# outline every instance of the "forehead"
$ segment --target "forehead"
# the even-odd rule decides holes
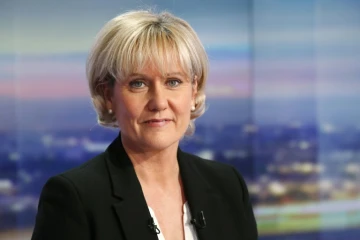
[[[180,56],[173,53],[168,54],[147,56],[146,58],[137,57],[139,58],[135,57],[133,63],[129,67],[125,78],[135,75],[158,76],[167,77],[173,75],[186,78],[191,78],[191,71],[186,61],[182,61]]]
[[[188,71],[184,71],[184,68],[178,61],[166,62],[160,65],[155,63],[151,61],[147,61],[144,65],[133,69],[135,70],[130,74],[154,75],[159,75],[165,77],[165,76],[176,75],[185,77],[189,76]]]
[[[125,52],[121,52],[119,61],[121,69],[118,71],[124,79],[136,72],[156,72],[164,76],[172,72],[181,72],[188,76],[192,76],[192,57],[187,46],[180,40],[177,42],[173,39],[164,37],[163,35],[150,38],[145,38],[143,34]]]

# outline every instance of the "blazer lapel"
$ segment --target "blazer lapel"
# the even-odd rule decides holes
[[[199,159],[195,159],[192,155],[184,153],[179,148],[178,155],[178,160],[185,193],[189,206],[192,218],[193,219],[197,219],[200,212],[203,212],[206,222],[206,226],[203,228],[197,228],[197,233],[199,240],[238,239],[236,227],[230,217],[230,210],[226,203],[219,193],[213,189],[208,181],[204,178],[204,174],[195,163]]]
[[[120,135],[110,145],[106,151],[107,156],[106,160],[112,186],[112,191],[113,195],[118,201],[113,204],[114,213],[119,220],[122,229],[127,240],[137,240],[141,239],[154,240],[158,240],[157,235],[150,231],[148,224],[151,216],[139,182],[132,164],[122,145]],[[201,229],[197,228],[198,240],[204,240],[235,239],[238,233],[230,216],[230,210],[220,193],[211,187],[209,180],[205,176],[199,164],[194,163],[199,160],[192,155],[182,152],[179,148],[178,153],[178,158],[179,166],[184,188],[185,195],[187,199],[191,214],[193,220],[202,211],[205,215],[206,227]]]
[[[151,232],[148,226],[149,220],[151,216],[139,182],[132,164],[122,145],[120,136],[107,148],[107,163],[112,185],[112,191],[114,196],[120,200],[112,205],[113,209],[119,220],[123,231],[127,240],[137,240],[141,239],[158,240],[157,235]]]

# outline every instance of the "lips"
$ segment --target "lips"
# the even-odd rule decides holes
[[[145,123],[159,123],[171,121],[171,119],[149,119],[151,120],[146,120]]]

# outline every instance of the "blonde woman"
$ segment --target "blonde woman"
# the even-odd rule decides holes
[[[233,167],[213,161],[208,161],[181,151],[178,144],[185,135],[194,132],[194,120],[203,114],[205,103],[204,87],[206,82],[208,67],[207,57],[199,38],[187,22],[167,12],[158,14],[147,11],[131,11],[116,17],[108,22],[100,32],[92,49],[87,62],[87,74],[91,95],[100,125],[120,128],[119,135],[104,152],[76,168],[49,179],[42,191],[32,240],[141,240],[145,239],[176,240],[218,240],[257,239],[257,228],[246,185],[243,179]]]

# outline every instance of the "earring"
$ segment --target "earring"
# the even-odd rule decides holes
[[[112,109],[108,109],[108,113],[111,114],[113,113]]]
[[[195,106],[192,106],[191,109],[191,111],[195,111],[196,107],[195,109]]]

